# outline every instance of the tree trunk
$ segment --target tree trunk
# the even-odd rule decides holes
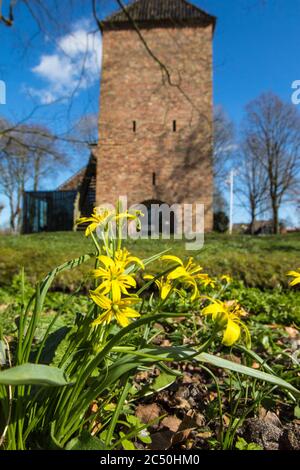
[[[24,196],[25,188],[25,183],[23,178],[18,193],[17,206],[16,210],[17,214],[17,229],[18,233],[21,233],[23,224],[23,217],[22,204]]]
[[[13,197],[11,194],[9,197],[10,219],[10,228],[12,232],[15,232],[15,213],[14,206]]]
[[[252,219],[249,226],[250,233],[251,235],[255,235],[255,219]]]
[[[251,204],[251,219],[249,227],[250,233],[252,235],[256,234],[255,233],[255,228],[256,214],[256,210],[255,205],[252,199]]]
[[[33,187],[33,191],[38,191],[39,180],[40,172],[40,158],[38,154],[35,159],[34,166],[34,178]]]
[[[273,218],[272,223],[273,233],[275,234],[279,234],[279,210],[278,206],[274,201],[272,205]]]

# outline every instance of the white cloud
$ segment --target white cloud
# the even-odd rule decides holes
[[[84,20],[75,24],[72,31],[59,39],[52,54],[42,55],[37,65],[32,69],[33,73],[45,81],[47,85],[42,89],[32,89],[28,90],[31,95],[37,97],[44,105],[58,99],[69,96],[73,93],[87,88],[91,86],[99,79],[100,73],[102,50],[102,42],[99,34],[91,33],[91,26],[88,21]]]

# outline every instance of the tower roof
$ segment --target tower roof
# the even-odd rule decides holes
[[[209,14],[185,0],[136,0],[125,6],[128,14],[122,9],[104,19],[103,23],[104,27],[111,29],[125,29],[133,27],[131,19],[138,25],[153,26],[164,23],[180,26],[187,24],[215,25],[217,18]]]

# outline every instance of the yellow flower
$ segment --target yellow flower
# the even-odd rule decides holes
[[[225,302],[215,299],[211,299],[212,303],[208,306],[203,309],[202,312],[203,315],[211,315],[213,320],[217,322],[220,326],[225,328],[222,341],[224,345],[231,346],[238,341],[241,335],[241,328],[245,332],[247,344],[250,344],[250,335],[249,331],[247,327],[240,319],[241,316],[245,316],[246,312],[242,309],[236,301]]]
[[[129,213],[129,211],[119,213],[115,216],[115,220],[117,221],[123,219],[133,220],[137,220],[140,216],[144,216],[144,215],[140,210],[136,210],[133,214]]]
[[[297,273],[297,271],[290,271],[286,274],[289,276],[294,277],[294,278],[289,284],[290,286],[294,286],[298,284],[300,284],[300,267]]]
[[[130,254],[127,249],[121,249],[117,251],[116,252],[114,258],[116,262],[121,263],[123,264],[124,268],[126,268],[132,263],[139,265],[143,270],[145,268],[143,263],[140,258],[130,255]]]
[[[135,221],[137,231],[141,230],[141,224],[140,217],[145,215],[139,210],[135,210],[134,213],[129,213],[129,211],[118,213],[117,214],[114,218],[118,227],[122,230],[123,219],[124,220],[125,219],[129,221]]]
[[[165,300],[172,289],[173,287],[171,281],[168,279],[163,278],[157,279],[152,275],[145,275],[144,278],[146,280],[153,280],[153,279],[159,290],[160,296],[162,300]]]
[[[112,299],[109,298],[100,293],[96,293],[91,290],[90,295],[93,301],[100,307],[104,310],[92,324],[92,326],[96,326],[105,323],[110,323],[114,318],[123,327],[127,327],[130,323],[130,319],[140,317],[139,313],[130,307],[141,300],[137,297],[122,298],[121,299],[112,295]]]
[[[209,275],[204,273],[199,273],[201,274],[198,274],[197,278],[205,287],[210,286],[214,288],[216,284],[216,283]]]
[[[175,256],[171,255],[165,255],[160,258],[164,261],[173,261],[180,265],[167,275],[167,279],[170,281],[174,280],[178,280],[183,282],[187,285],[193,287],[193,294],[191,298],[192,301],[195,300],[198,294],[198,288],[197,284],[196,279],[199,279],[204,275],[199,273],[202,271],[202,267],[194,263],[194,259],[190,257],[185,267],[181,259]]]
[[[142,212],[137,210],[134,214],[130,214],[128,211],[121,213],[116,213],[103,207],[95,207],[92,214],[90,217],[83,217],[79,218],[76,222],[77,225],[83,224],[90,223],[85,232],[85,235],[88,236],[100,226],[104,226],[111,222],[116,221],[118,224],[122,219],[132,220],[136,220],[139,225],[139,216],[143,216]]]
[[[115,260],[109,257],[104,255],[99,256],[98,259],[103,266],[96,269],[93,272],[95,278],[101,278],[102,282],[93,293],[101,293],[105,295],[111,292],[115,299],[120,299],[122,293],[128,295],[128,289],[136,287],[136,282],[133,276],[127,274],[125,270],[128,265],[132,263],[138,263],[143,266],[142,262],[137,258],[129,255],[128,250],[118,250],[115,255]]]
[[[89,236],[92,232],[96,230],[98,226],[105,225],[108,221],[109,217],[112,215],[112,212],[104,208],[99,207],[95,207],[92,214],[90,217],[82,217],[80,218],[76,221],[77,225],[88,223],[90,223],[86,229],[85,234],[85,236]]]
[[[233,281],[232,280],[231,276],[227,275],[222,275],[220,279],[221,281],[225,281],[228,285],[229,284]]]

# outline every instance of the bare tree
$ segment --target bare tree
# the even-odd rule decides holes
[[[20,223],[21,207],[22,196],[25,188],[25,184],[28,177],[28,155],[24,147],[18,146],[13,141],[5,143],[7,144],[1,149],[0,170],[0,184],[1,192],[8,198],[10,213],[10,227],[13,232],[16,232]]]
[[[239,174],[238,183],[239,181],[238,194],[242,202],[243,207],[249,212],[250,218],[250,233],[254,235],[255,229],[255,223],[258,216],[262,215],[265,211],[268,203],[267,184],[267,173],[264,168],[252,142],[249,141],[245,135],[244,141],[241,146],[241,151],[238,157],[239,163]]]
[[[21,223],[21,213],[22,199],[25,189],[29,189],[37,190],[41,179],[52,174],[62,165],[67,164],[66,157],[60,150],[56,139],[48,129],[35,125],[24,125],[15,127],[6,121],[2,120],[1,124],[6,126],[6,130],[10,125],[13,130],[2,135],[0,141],[0,191],[8,198],[10,213],[10,227],[12,231],[19,231]]]
[[[98,139],[98,114],[91,113],[83,116],[78,122],[75,126],[76,135],[78,140],[79,139],[85,142],[89,145],[97,143]]]
[[[232,122],[225,112],[221,106],[217,106],[214,111],[214,127],[213,142],[214,146],[213,153],[213,165],[214,177],[215,181],[218,180],[218,183],[224,179],[228,171],[228,165],[233,153],[235,148],[234,143],[234,127]]]
[[[19,137],[17,141],[19,145],[24,147],[28,153],[28,159],[30,179],[30,185],[34,191],[37,191],[43,178],[53,175],[62,165],[67,166],[68,164],[68,158],[60,149],[60,142],[47,128],[37,125],[26,125],[17,128],[14,132],[15,139]]]
[[[300,158],[300,116],[295,106],[281,101],[279,97],[271,93],[267,93],[262,95],[248,105],[246,109],[245,136],[250,157],[255,159],[255,163],[259,162],[260,171],[265,172],[267,181],[267,192],[272,212],[273,228],[274,233],[279,233],[279,210],[281,205],[289,196],[292,191],[299,186]]]

